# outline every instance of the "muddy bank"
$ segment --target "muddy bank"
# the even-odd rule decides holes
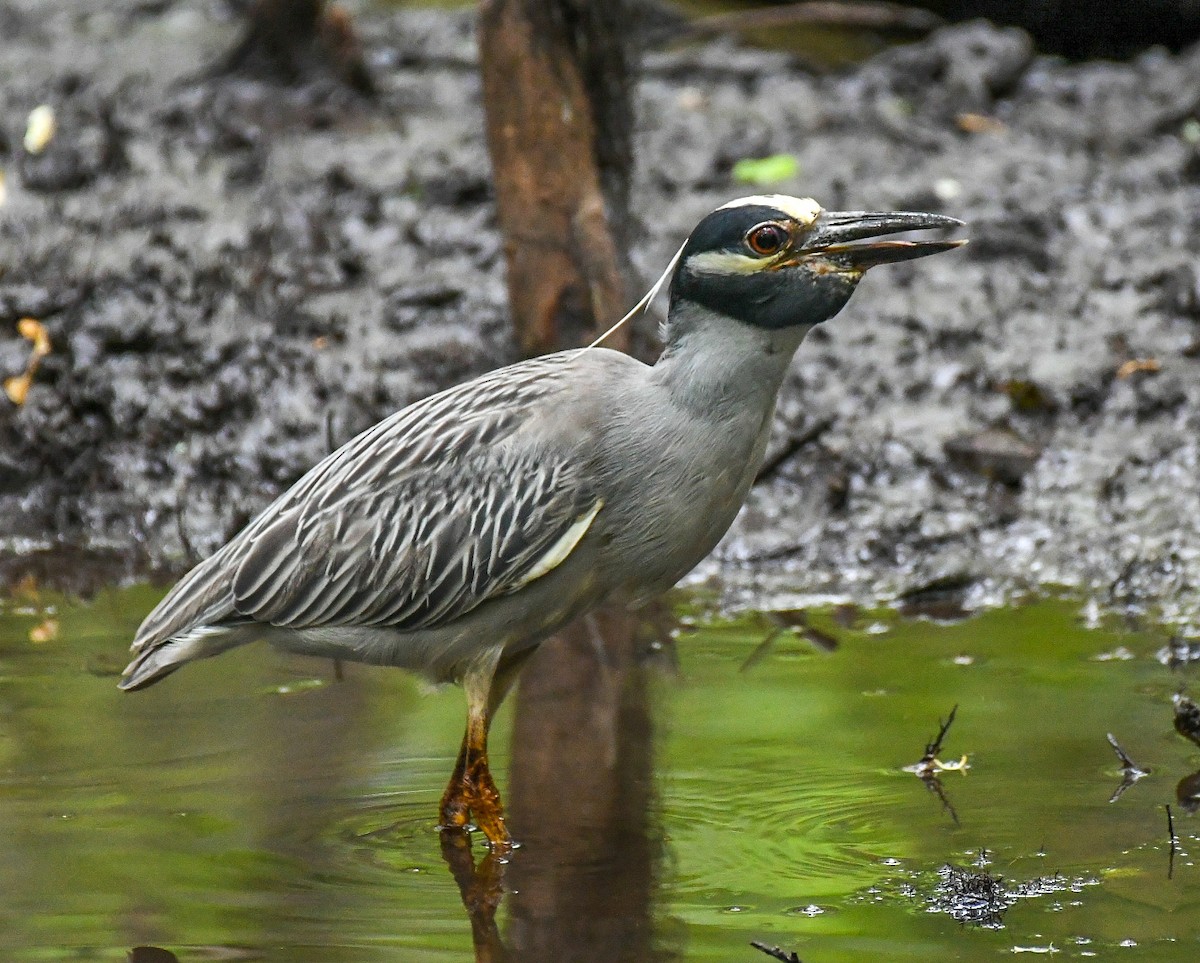
[[[1200,50],[1077,66],[1034,56],[1023,33],[967,23],[885,54],[844,76],[816,77],[787,55],[714,44],[648,53],[641,85],[634,208],[643,218],[633,262],[650,279],[703,212],[749,188],[731,180],[738,159],[794,153],[799,175],[770,189],[814,195],[829,207],[931,209],[967,219],[975,242],[963,252],[871,275],[847,311],[802,348],[780,407],[775,443],[779,461],[700,580],[718,576],[730,602],[794,602],[820,594],[880,599],[938,583],[976,603],[1044,585],[1074,585],[1100,601],[1200,623],[1200,299]],[[237,35],[216,4],[82,2],[49,14],[31,0],[0,2],[0,157],[7,197],[0,209],[0,376],[20,375],[32,346],[15,332],[20,317],[41,319],[52,341],[22,406],[0,397],[0,546],[9,578],[36,566],[61,580],[77,567],[39,554],[62,545],[86,549],[90,566],[114,560],[120,572],[177,571],[215,547],[326,451],[402,404],[512,358],[469,14],[361,8],[357,19],[381,93],[373,105],[328,88],[286,93],[253,83],[197,79]],[[30,109],[53,104],[59,132],[41,154],[28,156],[21,145]]]

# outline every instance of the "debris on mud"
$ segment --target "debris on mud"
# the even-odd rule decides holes
[[[1200,705],[1186,695],[1176,693],[1173,697],[1174,711],[1174,727],[1178,733],[1200,746]]]
[[[961,924],[991,929],[1003,929],[1005,914],[1020,901],[1067,893],[1079,893],[1084,887],[1099,885],[1099,880],[1089,876],[1069,877],[1059,874],[1040,876],[1022,881],[1010,881],[987,870],[988,856],[982,853],[973,867],[965,867],[947,863],[932,873],[925,871],[904,871],[899,878],[890,879],[871,889],[873,899],[901,899],[921,903],[927,912],[945,914]]]
[[[837,75],[816,74],[788,53],[750,49],[726,39],[647,52],[638,89],[632,264],[652,279],[700,215],[747,189],[732,176],[739,160],[790,155],[798,172],[770,189],[814,196],[830,208],[931,209],[964,218],[973,241],[959,256],[873,273],[838,321],[815,331],[801,350],[781,399],[771,451],[786,453],[755,492],[733,532],[695,577],[718,580],[726,603],[801,609],[814,598],[877,602],[952,577],[963,581],[967,609],[1049,585],[1068,586],[1116,607],[1200,627],[1200,273],[1199,49],[1147,52],[1128,62],[1069,63],[1036,55],[1027,35],[978,22],[949,27]],[[0,0],[7,54],[0,66],[0,244],[0,381],[26,372],[30,343],[15,330],[21,317],[40,320],[51,343],[20,405],[0,396],[0,569],[20,578],[23,560],[66,548],[116,560],[115,573],[177,572],[214,549],[326,452],[399,406],[514,358],[485,143],[471,11],[352,9],[377,96],[371,101],[323,84],[284,88],[248,78],[205,76],[239,28],[189,4],[78,0],[68,14],[28,0]],[[44,104],[54,113],[54,133],[31,154],[22,143],[30,113]]]

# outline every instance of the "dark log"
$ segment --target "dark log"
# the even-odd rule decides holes
[[[623,314],[628,302],[625,255],[631,149],[630,57],[627,44],[629,11],[627,0],[591,4],[588,0],[483,0],[479,22],[480,57],[489,149],[492,157],[499,222],[504,235],[510,302],[518,343],[529,356],[586,343]],[[628,332],[621,332],[608,344],[627,348]]]
[[[613,603],[577,620],[539,648],[521,677],[514,720],[509,788],[510,826],[523,847],[508,869],[510,952],[523,963],[641,961],[654,959],[650,911],[661,846],[649,812],[653,793],[653,725],[650,711],[645,639],[639,633],[641,616]]]
[[[247,12],[248,26],[242,38],[218,68],[220,72],[243,72],[288,84],[297,84],[321,75],[331,76],[368,97],[375,93],[375,86],[364,62],[361,48],[348,13],[337,5],[325,6],[323,0],[254,0]]]

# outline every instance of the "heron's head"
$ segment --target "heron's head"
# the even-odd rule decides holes
[[[952,217],[923,213],[828,212],[811,199],[771,195],[740,198],[717,209],[700,221],[680,253],[671,288],[672,308],[680,301],[690,302],[749,325],[771,330],[819,324],[836,314],[847,302],[866,270],[877,265],[903,261],[949,250],[964,244],[965,240],[879,240],[885,236],[910,231],[961,226],[962,222]]]

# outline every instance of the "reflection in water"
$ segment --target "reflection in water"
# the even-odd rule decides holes
[[[240,914],[256,945],[268,946],[287,942],[295,920],[337,914],[339,905],[349,909],[356,894],[338,887],[319,888],[263,882],[258,859],[316,876],[329,872],[338,859],[337,842],[324,832],[339,814],[345,786],[358,778],[362,746],[369,741],[371,678],[367,673],[350,673],[342,683],[326,684],[308,674],[333,673],[327,661],[303,660],[292,664],[301,674],[278,686],[274,692],[255,691],[247,703],[253,710],[254,737],[240,747],[241,764],[230,778],[238,783],[223,788],[238,795],[237,811],[231,817],[257,858],[229,871],[235,887],[254,896],[253,907]],[[141,941],[173,944],[181,941],[173,926],[169,904],[160,904],[158,893],[150,892],[127,915],[125,924],[130,936]],[[195,751],[186,745],[188,735],[158,732],[145,735],[173,746],[168,752]],[[137,963],[165,963],[174,956],[155,956],[169,952],[153,945],[135,949]],[[192,850],[184,857],[192,872],[202,872],[205,862],[203,851]],[[212,947],[217,955],[233,952],[227,947]]]
[[[137,946],[128,951],[127,956],[128,963],[179,963],[178,957],[173,953],[160,947],[152,946]]]
[[[943,811],[947,812],[956,826],[959,825],[959,817],[946,792],[940,779],[940,773],[953,770],[965,772],[969,766],[965,755],[957,762],[943,762],[937,758],[958,711],[956,703],[945,721],[940,723],[939,730],[935,737],[927,743],[922,758],[915,764],[903,767],[904,771],[915,773],[922,781],[926,788],[940,800]]]
[[[645,655],[649,650],[638,616],[612,606],[576,621],[539,651],[522,677],[514,727],[509,797],[511,826],[521,846],[506,866],[490,853],[476,866],[463,836],[445,835],[442,848],[470,918],[477,962],[519,959],[524,963],[645,961],[665,958],[652,950],[651,900],[661,840],[650,825],[653,727],[647,697]],[[494,915],[505,889],[510,892],[508,946],[501,942]]]
[[[514,749],[510,778],[514,831],[526,847],[512,863],[511,943],[523,962],[652,960],[650,904],[659,839],[650,829],[652,726],[642,654],[647,650],[637,616],[613,606],[580,619],[540,650],[522,680],[513,736]]]
[[[1195,814],[1200,808],[1200,771],[1197,771],[1179,781],[1176,788],[1177,802],[1190,814]]]
[[[506,963],[511,957],[500,936],[494,915],[504,895],[505,861],[489,850],[477,866],[473,855],[469,834],[457,831],[441,833],[442,854],[457,885],[470,922],[476,963]]]

